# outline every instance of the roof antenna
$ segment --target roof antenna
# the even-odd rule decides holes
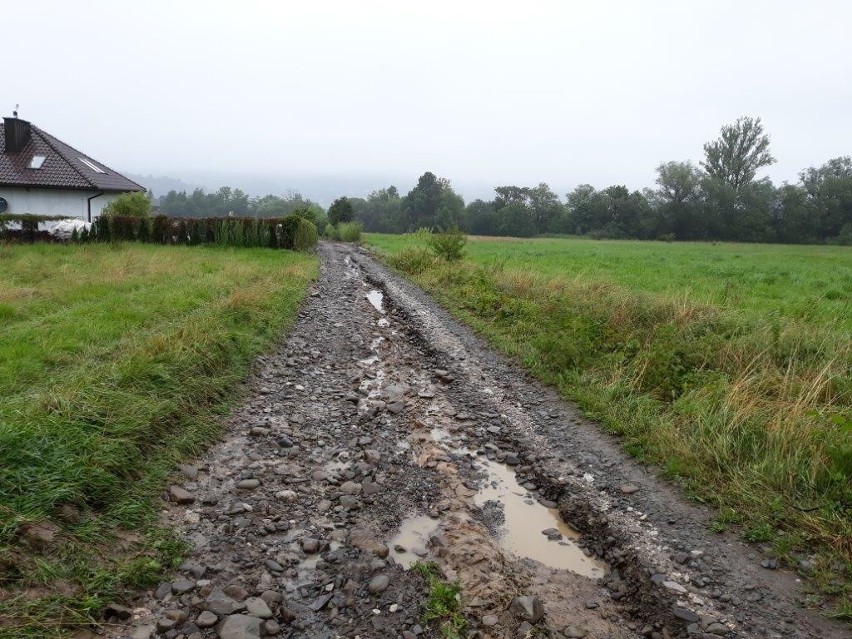
[[[19,104],[16,104],[13,113],[13,117],[17,119],[18,115]]]

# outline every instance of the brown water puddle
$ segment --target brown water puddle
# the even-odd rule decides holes
[[[427,516],[422,515],[410,517],[403,521],[398,532],[387,544],[390,550],[390,554],[396,563],[406,570],[427,554],[427,546],[430,536],[439,528],[439,521]]]
[[[475,503],[481,507],[491,500],[501,504],[505,519],[498,532],[501,547],[515,556],[532,559],[552,568],[568,570],[580,575],[592,578],[601,578],[607,570],[604,564],[586,556],[573,541],[579,537],[578,533],[564,522],[556,509],[546,508],[518,483],[514,473],[508,466],[484,459],[479,459],[475,462],[487,475],[487,479],[474,497]],[[543,530],[555,530],[562,535],[560,539],[552,541],[544,534]]]

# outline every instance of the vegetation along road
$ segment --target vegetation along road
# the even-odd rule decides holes
[[[22,343],[42,345],[41,371],[2,378],[17,407],[0,421],[33,424],[26,438],[4,425],[4,450],[22,451],[3,459],[2,488],[13,487],[14,526],[6,526],[5,605],[0,636],[47,636],[58,618],[81,629],[88,617],[107,623],[96,632],[115,638],[394,637],[704,637],[846,637],[849,628],[812,609],[827,600],[823,612],[843,610],[849,522],[843,511],[848,485],[831,447],[843,445],[834,417],[849,397],[840,366],[848,365],[849,329],[841,301],[825,295],[808,313],[791,302],[765,324],[771,281],[762,302],[750,304],[736,282],[713,289],[713,255],[732,253],[715,266],[758,278],[760,257],[724,246],[702,258],[682,247],[652,244],[621,251],[620,265],[606,257],[608,243],[545,240],[516,245],[511,257],[495,264],[487,255],[497,242],[470,242],[471,261],[447,264],[418,249],[421,239],[369,238],[396,272],[349,244],[320,244],[320,276],[311,257],[271,251],[99,246],[78,248],[14,248],[3,256],[18,272],[4,312],[19,330],[85,333],[58,352],[51,339],[3,341],[10,354]],[[693,271],[686,284],[631,274],[631,265],[654,261],[654,252]],[[265,348],[228,415],[217,418],[245,367],[221,367],[220,357],[245,363]],[[57,310],[50,297],[87,305],[100,330]],[[816,250],[833,266],[825,271],[827,291],[850,283],[830,248]],[[558,263],[568,250],[592,252],[580,277]],[[95,291],[74,251],[113,277]],[[408,279],[416,281],[491,342],[487,344]],[[52,454],[34,453],[39,438],[78,466],[53,462]],[[780,258],[778,268],[808,278],[792,253]],[[623,436],[617,439],[586,418],[566,396]],[[56,415],[76,416],[77,430],[52,429]],[[682,490],[636,459],[661,464],[662,474],[684,484]],[[124,532],[112,541],[98,537],[117,521]],[[219,383],[206,394],[192,385],[213,379]],[[293,329],[270,351],[269,344],[292,321]],[[141,303],[116,305],[117,290]],[[39,501],[48,486],[55,486],[53,501]],[[160,287],[142,285],[155,270]],[[159,492],[161,519],[151,516]]]

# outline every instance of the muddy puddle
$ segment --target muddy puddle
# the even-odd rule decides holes
[[[384,314],[384,310],[383,305],[384,294],[380,291],[375,289],[370,291],[366,294],[366,298],[376,310],[380,313]]]
[[[488,502],[496,502],[501,505],[504,519],[498,530],[499,541],[502,548],[517,557],[532,559],[552,568],[566,570],[591,578],[600,578],[605,574],[606,565],[586,556],[573,540],[578,539],[578,534],[562,520],[556,509],[547,508],[518,483],[514,473],[508,466],[484,459],[478,459],[476,465],[488,476],[473,499],[479,507],[487,507]]]
[[[428,554],[427,547],[430,536],[439,528],[439,521],[424,515],[410,517],[403,521],[397,534],[387,544],[390,550],[390,554],[394,561],[406,570],[418,561]]]

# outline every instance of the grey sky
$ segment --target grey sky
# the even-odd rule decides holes
[[[779,161],[766,173],[775,181],[795,181],[801,168],[852,152],[852,3],[839,1],[513,2],[279,2],[51,1],[4,3],[3,115],[20,102],[21,116],[119,170],[181,177],[200,172],[276,175],[361,176],[384,182],[404,175],[411,184],[426,169],[451,179],[467,197],[481,194],[481,186],[546,182],[563,192],[577,184],[651,186],[660,161],[701,158],[701,145],[739,115],[760,116],[772,138],[772,150]]]

